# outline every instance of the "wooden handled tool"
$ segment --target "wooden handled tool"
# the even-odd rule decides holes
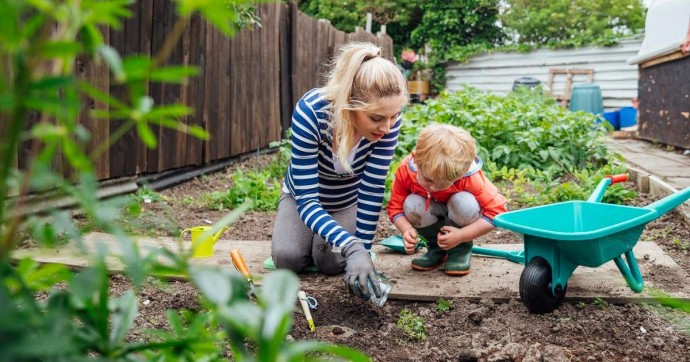
[[[315,330],[315,325],[312,318],[309,307],[306,294],[304,291],[299,291],[298,294],[298,298],[308,323],[309,328],[313,333]]]
[[[253,279],[245,262],[238,249],[233,249],[230,253],[231,258],[232,262],[235,267],[242,275],[248,281],[250,288],[250,294],[256,297],[256,290]]]

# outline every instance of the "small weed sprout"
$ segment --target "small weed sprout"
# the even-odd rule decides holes
[[[608,303],[604,300],[601,298],[597,297],[596,299],[595,297],[593,304],[597,306],[602,309],[606,308],[608,305]]]
[[[676,237],[672,240],[672,244],[678,248],[682,250],[690,250],[690,243],[686,242],[683,242],[680,238]]]
[[[452,300],[450,301],[443,299],[445,298],[440,298],[438,301],[436,309],[440,312],[444,312],[448,311],[452,308],[453,302]]]
[[[424,320],[419,316],[414,315],[411,311],[405,308],[400,311],[400,317],[395,325],[402,330],[402,332],[412,340],[419,341],[426,339],[426,328],[424,324]]]

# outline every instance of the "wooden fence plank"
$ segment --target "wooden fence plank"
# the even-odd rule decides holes
[[[230,143],[233,138],[231,125],[232,119],[227,116],[232,112],[232,106],[230,96],[232,82],[230,73],[233,65],[233,60],[229,55],[233,46],[230,40],[221,34],[219,34],[218,41],[219,62],[218,67],[218,84],[219,112],[217,121],[218,123],[218,128],[216,136],[216,141],[218,145],[218,151],[216,159],[223,159],[231,156]]]
[[[165,31],[165,2],[161,1],[153,1],[153,7],[151,25],[151,57],[155,59],[155,55],[159,52],[163,45],[166,36]],[[148,150],[147,161],[147,172],[155,172],[165,170],[159,156],[160,152],[160,144],[163,140],[161,136],[162,131],[162,127],[157,125],[151,125],[152,132],[156,135],[159,145],[157,148]],[[149,83],[150,95],[158,105],[163,98],[163,85],[157,81]]]
[[[154,8],[153,1],[140,1],[141,17],[139,35],[140,43],[139,50],[141,55],[150,57],[152,54],[152,40],[154,21]],[[145,173],[149,171],[149,157],[150,153],[148,147],[142,142],[138,142],[138,148],[137,173]],[[150,94],[150,84],[147,80],[145,87],[147,94]]]
[[[132,11],[132,16],[126,19],[123,26],[124,36],[124,56],[130,56],[140,54],[140,41],[141,19],[142,15],[141,8],[141,2],[136,2],[131,5]],[[122,138],[121,144],[125,153],[122,168],[123,175],[135,175],[138,171],[139,155],[139,151],[143,149],[140,143],[136,127],[132,127]],[[128,96],[127,90],[123,89],[123,96]]]
[[[292,68],[292,62],[293,58],[290,51],[292,44],[292,24],[291,18],[292,10],[292,6],[281,4],[280,9],[280,16],[279,28],[280,38],[279,42],[280,78],[280,98],[281,102],[280,106],[281,126],[282,129],[281,136],[285,136],[290,127],[292,110],[294,104],[291,84]]]
[[[210,160],[214,160],[218,159],[219,134],[218,130],[221,120],[219,117],[219,106],[221,101],[218,93],[219,87],[219,75],[217,72],[219,68],[219,60],[221,57],[219,50],[219,39],[220,35],[218,31],[214,29],[209,33],[211,46],[209,56],[211,60],[212,68],[214,73],[207,85],[212,92],[208,95],[210,99],[209,105],[211,108],[209,112],[210,117],[209,118],[208,130],[211,137],[210,140]]]
[[[190,64],[199,68],[201,74],[189,80],[189,100],[188,105],[194,108],[194,112],[189,118],[188,124],[204,127],[204,83],[206,75],[206,71],[204,67],[206,47],[205,36],[205,31],[206,27],[200,15],[197,14],[191,18],[189,34],[190,42],[189,57],[190,55]],[[190,136],[187,140],[187,144],[186,165],[199,165],[203,163],[203,141],[195,137]]]
[[[14,77],[13,74],[12,64],[12,60],[10,56],[0,56],[0,75],[7,83],[11,83]],[[10,120],[10,115],[6,113],[0,113],[0,141],[3,140],[5,135],[7,134]],[[19,156],[17,152],[12,159],[12,166],[16,168],[18,165]]]
[[[269,144],[282,138],[281,109],[281,77],[280,73],[281,65],[280,59],[281,55],[280,42],[280,21],[276,21],[280,15],[282,7],[281,3],[277,2],[268,8],[272,9],[268,18],[272,20],[270,28],[269,38],[271,41],[269,48],[270,51],[267,66],[270,70],[270,81],[268,86],[271,93],[270,98],[272,101],[270,117],[268,124],[269,134],[268,132],[266,143],[261,145]]]
[[[124,168],[125,160],[127,156],[124,139],[120,138],[114,142],[109,150],[110,160],[109,170],[110,169],[109,177],[112,178],[120,177],[125,175]],[[126,41],[124,28],[118,31],[110,28],[110,45],[117,49],[124,54],[125,46]],[[128,103],[126,90],[123,85],[110,82],[110,90],[111,96],[123,102]],[[126,122],[121,120],[110,120],[110,133],[109,137],[113,137],[116,132],[125,126]]]
[[[204,59],[204,79],[203,90],[204,96],[203,119],[204,127],[210,138],[209,140],[203,143],[203,161],[207,163],[213,160],[211,149],[211,145],[213,141],[214,136],[211,131],[212,121],[212,107],[214,98],[213,95],[212,81],[214,76],[213,71],[213,32],[215,31],[209,23],[205,23],[205,31],[204,40],[206,52]]]
[[[179,167],[178,160],[179,154],[176,152],[177,131],[163,126],[160,133],[159,156],[159,162],[164,169],[171,169]],[[157,104],[167,105],[179,102],[180,98],[180,86],[175,84],[165,83],[162,88],[163,90],[162,98]],[[166,1],[164,15],[165,17],[163,29],[158,29],[158,31],[163,30],[164,34],[171,34],[177,19],[175,10],[176,4]],[[168,65],[178,65],[182,62],[181,55],[181,44],[178,42],[171,52],[169,57],[165,64]]]

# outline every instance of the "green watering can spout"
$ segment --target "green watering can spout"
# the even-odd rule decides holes
[[[647,206],[644,208],[655,210],[659,216],[663,215],[674,208],[678,206],[690,198],[690,187],[689,187],[670,195]]]

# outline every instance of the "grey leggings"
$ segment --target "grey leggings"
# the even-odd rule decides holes
[[[297,211],[296,199],[288,193],[283,193],[280,198],[272,238],[271,249],[274,262],[277,268],[286,269],[299,273],[312,264],[317,266],[321,272],[331,275],[342,273],[345,267],[345,258],[339,253],[332,252],[332,247],[323,239],[304,224]],[[334,220],[344,229],[351,234],[354,234],[356,227],[356,204],[344,210],[329,213]]]
[[[440,219],[447,219],[452,222],[447,224],[455,224],[460,227],[468,225],[479,219],[481,215],[481,210],[476,199],[471,193],[463,191],[452,195],[446,204],[442,204],[431,199],[429,210],[425,210],[426,202],[426,198],[416,194],[412,194],[406,197],[403,205],[404,213],[410,223],[415,227],[423,227],[431,225],[435,223]]]

